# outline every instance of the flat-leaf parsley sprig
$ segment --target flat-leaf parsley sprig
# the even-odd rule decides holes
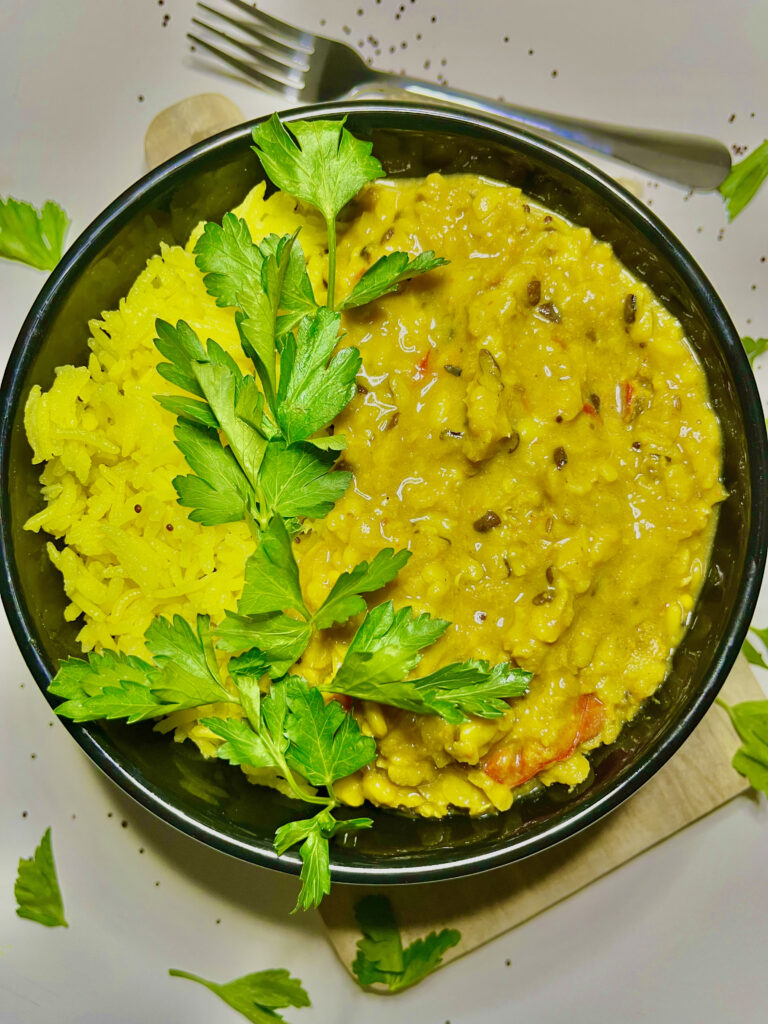
[[[408,947],[403,947],[401,934],[389,900],[381,895],[368,895],[355,905],[355,916],[364,937],[357,941],[357,956],[351,967],[361,987],[379,984],[386,986],[390,992],[395,993],[416,984],[441,965],[444,954],[461,941],[460,931],[453,929],[444,929],[438,933],[433,931],[423,938],[415,939]]]
[[[221,742],[216,755],[230,763],[268,770],[294,798],[316,808],[313,816],[284,824],[275,834],[278,855],[298,844],[302,865],[298,910],[315,906],[330,889],[329,839],[340,832],[370,828],[370,818],[337,820],[334,784],[374,760],[376,741],[363,734],[355,718],[334,701],[325,702],[322,690],[378,701],[419,714],[438,714],[451,723],[463,723],[470,714],[492,719],[504,713],[506,699],[524,694],[531,674],[515,668],[475,660],[447,666],[417,680],[408,679],[425,649],[442,636],[450,623],[385,602],[369,611],[366,598],[391,583],[410,555],[387,548],[339,575],[320,607],[312,610],[303,595],[291,539],[305,520],[325,516],[347,488],[352,476],[333,467],[346,441],[327,429],[354,396],[361,357],[354,347],[339,348],[341,315],[333,310],[336,248],[335,217],[361,186],[384,174],[368,143],[354,139],[340,122],[293,123],[294,142],[276,117],[253,129],[257,151],[274,184],[320,210],[328,226],[329,278],[327,306],[316,301],[297,234],[253,240],[246,222],[228,213],[220,224],[207,224],[195,247],[196,262],[216,303],[233,309],[242,348],[255,370],[248,375],[215,340],[202,341],[188,323],[157,321],[158,373],[181,392],[156,398],[176,419],[175,440],[191,471],[173,481],[180,502],[201,525],[247,522],[256,546],[246,565],[239,604],[214,629],[206,616],[198,615],[194,628],[182,618],[154,620],[144,637],[151,661],[107,650],[63,663],[49,689],[63,700],[56,713],[80,721],[120,717],[131,723],[197,708],[201,723]],[[356,617],[363,617],[336,676],[318,689],[290,673],[314,634]],[[410,278],[445,264],[432,253],[392,253],[381,258],[363,275],[339,308],[353,308],[393,291]]]
[[[273,1024],[286,1020],[277,1010],[290,1007],[303,1008],[311,1005],[309,997],[301,982],[284,969],[270,969],[252,973],[225,983],[212,982],[192,973],[177,969],[170,969],[168,975],[193,981],[207,988],[253,1024]]]
[[[346,118],[336,121],[292,122],[289,133],[276,114],[253,129],[254,149],[270,179],[279,189],[319,210],[325,221],[328,234],[328,307],[334,309],[336,268],[336,218],[345,205],[369,182],[386,176],[382,166],[372,154],[372,143],[355,138],[344,126]],[[337,308],[344,309],[360,306],[390,293],[403,281],[447,264],[447,260],[436,257],[430,250],[412,259],[400,251],[382,257],[362,275],[352,292]]]

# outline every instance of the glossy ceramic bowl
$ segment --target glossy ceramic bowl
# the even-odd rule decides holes
[[[733,325],[710,284],[677,239],[643,205],[602,173],[559,147],[512,128],[474,116],[400,104],[367,102],[328,105],[292,111],[284,119],[348,116],[351,132],[370,139],[390,176],[469,171],[511,183],[611,244],[621,261],[651,288],[684,328],[705,369],[724,437],[724,479],[729,495],[721,509],[710,568],[687,635],[677,651],[670,678],[613,745],[592,752],[590,778],[572,792],[556,785],[498,815],[474,819],[461,815],[433,822],[373,808],[374,827],[332,845],[332,874],[336,880],[391,884],[452,877],[494,867],[534,854],[578,832],[616,807],[652,776],[686,739],[712,703],[740,649],[756,600],[766,553],[768,467],[765,424],[754,378]],[[63,583],[45,555],[46,536],[23,532],[22,523],[42,506],[37,475],[23,431],[23,407],[32,384],[50,387],[55,366],[86,361],[87,320],[115,306],[162,241],[183,244],[199,219],[220,219],[263,175],[250,146],[250,125],[244,125],[191,148],[143,178],[106,209],[76,241],[46,283],[21,330],[3,382],[0,457],[2,515],[0,583],[10,623],[28,665],[44,694],[60,659],[76,652],[76,625],[65,623]],[[65,726],[94,762],[125,791],[172,825],[218,849],[257,863],[297,873],[301,865],[295,850],[278,859],[271,845],[276,827],[296,815],[296,806],[278,793],[249,785],[241,773],[218,761],[205,761],[191,744],[174,744],[148,726],[101,722],[81,725],[65,721]]]

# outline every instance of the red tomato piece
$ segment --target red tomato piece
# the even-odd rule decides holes
[[[502,746],[490,754],[483,765],[483,772],[496,782],[514,788],[528,781],[550,765],[566,759],[574,753],[580,744],[599,735],[605,720],[605,707],[594,694],[585,694],[577,698],[573,719],[561,732],[553,749],[540,748],[537,752],[531,753]]]

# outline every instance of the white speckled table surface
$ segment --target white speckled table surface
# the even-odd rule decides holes
[[[3,1024],[191,1024],[239,1019],[204,989],[167,977],[167,967],[180,967],[220,981],[267,967],[287,967],[307,985],[314,1008],[287,1012],[288,1020],[377,1024],[398,1017],[409,1024],[484,1024],[507,1019],[578,1024],[607,1019],[763,1023],[768,997],[765,951],[768,938],[768,810],[765,801],[744,796],[530,922],[452,965],[394,1002],[360,992],[339,965],[316,916],[290,917],[295,880],[228,859],[177,833],[138,807],[101,776],[53,718],[25,667],[3,618],[0,628],[2,711],[0,718],[0,1019]],[[753,147],[768,134],[768,4],[763,0],[648,0],[642,7],[603,0],[544,0],[523,6],[503,0],[282,0],[265,0],[263,8],[356,44],[383,69],[402,70],[531,106],[599,119],[710,133],[737,147]],[[253,117],[277,108],[273,99],[233,80],[219,79],[190,59],[185,38],[193,0],[82,0],[65,5],[52,0],[5,0],[0,11],[1,195],[61,202],[73,218],[72,238],[143,170],[143,135],[153,115],[177,100],[204,91],[222,91]],[[732,226],[717,195],[693,195],[622,169],[703,265],[743,334],[768,334],[768,188]],[[71,928],[49,930],[15,917],[12,889],[18,857],[28,856],[50,824]],[[3,262],[0,266],[0,343],[5,358],[43,279],[33,270]],[[756,367],[763,394],[768,396],[768,357]],[[768,600],[764,592],[756,619],[768,625]]]

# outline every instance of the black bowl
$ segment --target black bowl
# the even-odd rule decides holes
[[[596,169],[553,144],[480,117],[402,104],[365,102],[327,105],[288,112],[286,119],[348,116],[351,131],[374,142],[374,151],[392,176],[471,170],[510,183],[610,243],[623,263],[650,287],[682,325],[706,370],[713,404],[722,425],[724,478],[729,494],[721,509],[710,567],[689,630],[676,653],[670,678],[615,744],[592,753],[590,778],[574,791],[555,786],[499,815],[473,819],[460,815],[436,822],[373,809],[374,828],[333,845],[332,874],[336,880],[372,883],[419,881],[457,876],[505,864],[542,850],[590,825],[630,796],[666,762],[699,722],[722,685],[743,641],[758,594],[768,538],[765,495],[768,464],[765,423],[753,375],[737,334],[713,288],[678,240],[637,200]],[[116,305],[161,241],[183,244],[200,218],[218,219],[264,176],[250,148],[250,125],[243,125],[189,149],[139,181],[101,214],[73,245],[44,286],[20,332],[4,378],[0,442],[2,595],[19,648],[44,694],[60,659],[77,651],[74,625],[64,623],[62,581],[45,556],[45,537],[23,532],[22,523],[41,506],[38,478],[23,431],[23,407],[32,384],[49,387],[56,365],[86,360],[87,320]],[[177,745],[143,727],[104,722],[80,725],[66,721],[67,728],[92,759],[117,784],[160,817],[215,848],[257,863],[297,873],[302,865],[295,850],[278,859],[271,845],[275,827],[296,816],[296,805],[275,792],[249,785],[240,773],[217,761],[206,762],[190,744]]]

